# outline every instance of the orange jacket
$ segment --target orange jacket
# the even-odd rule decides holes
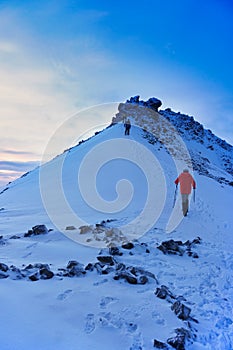
[[[191,192],[191,186],[192,186],[194,190],[196,187],[196,183],[191,174],[187,172],[184,172],[179,175],[179,176],[175,181],[175,183],[177,186],[179,182],[180,184],[180,190],[181,194],[190,194]]]

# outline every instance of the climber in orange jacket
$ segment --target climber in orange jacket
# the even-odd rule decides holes
[[[195,191],[196,187],[196,183],[192,176],[189,172],[188,169],[184,169],[183,171],[178,177],[175,181],[176,187],[180,182],[180,189],[182,200],[182,205],[183,215],[186,216],[187,216],[189,204],[189,195],[191,192],[192,187]]]

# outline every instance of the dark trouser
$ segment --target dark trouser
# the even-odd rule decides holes
[[[183,215],[186,216],[188,211],[189,201],[189,194],[181,194],[182,200],[182,207]]]
[[[125,135],[129,135],[130,128],[128,127],[126,127],[125,130]]]

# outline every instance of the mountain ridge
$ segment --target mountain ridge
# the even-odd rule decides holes
[[[157,110],[161,107],[162,103],[159,99],[153,97],[146,101],[140,100],[140,96],[138,95],[131,98],[124,103],[119,103],[118,110],[119,112],[112,118],[112,122],[104,129],[95,133],[94,135],[84,140],[79,141],[77,145],[68,148],[63,151],[63,153],[69,152],[70,150],[75,149],[80,145],[86,142],[105,130],[114,125],[123,121],[126,115],[130,114],[131,110],[130,108],[127,112],[127,107],[132,106],[138,106],[153,111],[152,115],[158,113],[176,128],[175,129],[185,141],[187,147],[191,157],[193,169],[202,175],[212,178],[221,183],[224,183],[233,186],[233,146],[228,143],[217,136],[209,129],[205,129],[203,125],[194,119],[194,117],[178,112],[171,111],[171,108]],[[211,168],[209,164],[213,161],[213,154],[217,152],[219,153],[216,166],[221,168],[227,173],[220,177],[215,176],[210,172]],[[193,144],[190,144],[190,141],[195,141],[211,152],[209,152],[211,160],[207,157],[203,157],[200,150],[198,155],[193,152]],[[17,180],[25,177],[38,168],[37,166],[36,168],[25,173],[17,179],[7,184],[0,193],[0,195],[10,188],[12,183]],[[142,128],[146,132],[147,130],[150,134],[150,125],[147,125],[143,119],[142,123],[137,120],[135,124]],[[154,143],[148,133],[147,137],[148,137],[150,143]],[[159,139],[158,134],[154,133],[154,135]],[[60,156],[62,154],[58,154],[54,159]],[[213,162],[216,163],[216,158]]]

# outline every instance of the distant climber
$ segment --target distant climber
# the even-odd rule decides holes
[[[131,124],[129,119],[128,118],[124,124],[125,130],[125,135],[129,135],[130,133]]]
[[[180,182],[180,191],[182,199],[182,207],[183,215],[186,216],[187,216],[189,205],[189,196],[191,192],[191,189],[195,190],[196,188],[196,183],[192,176],[189,172],[188,169],[184,169],[183,171],[178,177],[175,181],[176,187]]]

